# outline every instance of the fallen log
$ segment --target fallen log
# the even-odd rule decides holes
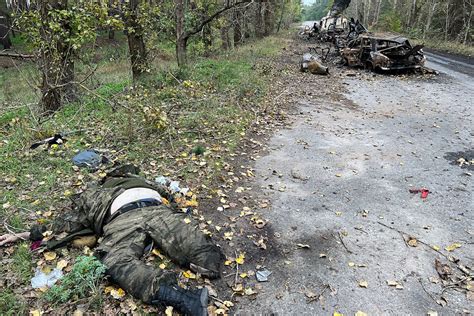
[[[23,54],[17,53],[13,53],[2,51],[0,53],[0,57],[21,58],[19,59],[31,59],[35,58],[35,55]]]

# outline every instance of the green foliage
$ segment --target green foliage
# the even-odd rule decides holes
[[[13,256],[13,262],[11,268],[24,282],[28,282],[32,276],[32,272],[31,253],[27,243],[21,243],[18,247]]]
[[[81,256],[77,258],[72,270],[55,285],[44,294],[44,298],[48,301],[54,304],[65,303],[71,299],[78,299],[92,296],[96,297],[100,295],[99,286],[100,282],[105,274],[106,268],[99,260],[92,256]]]
[[[196,155],[200,155],[204,154],[204,153],[206,150],[204,146],[200,145],[197,146],[192,149],[192,153]]]
[[[303,6],[302,11],[302,19],[305,21],[312,21],[319,20],[327,14],[329,6],[332,4],[332,1],[326,0],[319,0],[310,5],[307,5]]]
[[[23,30],[26,40],[37,49],[54,53],[58,44],[67,45],[74,51],[78,51],[84,44],[92,41],[96,36],[96,29],[101,26],[120,28],[122,24],[120,20],[115,17],[108,16],[107,4],[103,2],[80,1],[73,5],[68,7],[58,8],[46,8],[47,12],[47,20],[42,16],[40,10],[29,10],[21,11],[15,20],[16,26]],[[48,4],[42,4],[44,7]]]
[[[400,17],[398,13],[394,11],[389,11],[381,15],[380,20],[380,27],[381,27],[386,30],[389,30],[393,32],[402,32],[402,22]]]
[[[26,305],[24,301],[20,298],[15,295],[12,290],[7,288],[0,289],[0,315],[8,316],[19,315],[23,315],[27,313],[26,309]]]

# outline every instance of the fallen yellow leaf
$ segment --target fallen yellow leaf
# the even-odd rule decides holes
[[[183,276],[186,278],[191,279],[196,279],[196,275],[192,272],[190,270],[186,270],[188,271],[183,272]]]
[[[115,288],[110,291],[110,295],[115,299],[121,299],[126,294],[124,290],[120,288],[116,289]]]
[[[159,266],[160,269],[164,270],[166,267],[167,266],[163,263],[162,262]]]
[[[57,255],[55,252],[46,252],[45,251],[44,256],[47,261],[51,261],[55,259],[56,259]]]
[[[397,281],[393,280],[388,280],[386,281],[389,286],[397,286],[399,283]]]
[[[335,312],[334,311],[333,316],[343,316],[343,314],[341,313]]]
[[[454,251],[456,249],[461,247],[462,245],[459,243],[454,243],[450,245],[446,247],[445,246],[445,250],[447,250],[449,252]]]
[[[417,247],[418,245],[418,244],[417,240],[413,237],[409,237],[409,238],[408,242],[407,242],[409,246],[413,247]]]
[[[355,314],[355,316],[367,316],[367,314],[366,313],[361,311],[357,311]]]
[[[171,306],[167,306],[165,311],[165,315],[168,316],[172,316],[173,314],[173,307]]]
[[[239,283],[240,284],[237,284],[231,289],[235,292],[243,292],[244,288],[243,290],[243,285]]]
[[[251,295],[256,293],[251,287],[247,287],[249,288],[246,288],[244,292],[245,292],[246,295]]]
[[[362,281],[360,281],[359,284],[360,287],[367,288],[368,286],[368,282],[364,280]]]
[[[227,307],[232,307],[235,305],[230,301],[224,301],[223,304]]]
[[[39,310],[33,310],[29,312],[31,313],[30,314],[33,316],[40,316],[44,313]]]
[[[349,261],[348,266],[353,267],[355,266],[355,263],[354,262],[350,262]]]
[[[191,199],[193,200],[186,201],[185,206],[190,207],[197,207],[198,205],[198,203],[196,199]]]
[[[228,240],[232,240],[233,234],[233,232],[225,232],[224,235],[224,239]]]
[[[52,270],[50,266],[46,265],[42,267],[41,266],[41,270],[44,274],[49,275],[47,274],[51,273]]]
[[[247,273],[241,273],[240,276],[242,278],[246,278],[248,276]]]
[[[245,255],[246,254],[241,253],[238,258],[235,259],[236,263],[242,265],[244,263]]]
[[[191,221],[189,218],[185,218],[184,221],[187,225],[188,224],[192,222]]]
[[[58,262],[56,268],[57,266],[57,269],[61,270],[67,266],[68,265],[68,261],[63,259],[64,260],[61,260]]]

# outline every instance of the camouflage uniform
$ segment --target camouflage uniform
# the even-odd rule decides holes
[[[164,281],[168,276],[141,261],[144,249],[151,241],[175,262],[184,267],[188,267],[192,263],[210,271],[212,277],[218,277],[223,256],[221,250],[204,234],[199,230],[195,222],[185,223],[186,214],[175,211],[173,207],[164,205],[145,207],[131,210],[118,216],[107,223],[110,207],[115,198],[129,188],[142,187],[154,189],[159,192],[162,197],[172,200],[165,187],[145,180],[132,175],[123,175],[123,177],[109,177],[102,186],[89,188],[75,199],[76,209],[74,218],[67,218],[67,224],[63,221],[56,223],[56,231],[62,226],[62,231],[67,230],[71,233],[66,240],[85,234],[92,229],[95,234],[103,237],[96,251],[96,256],[107,266],[107,273],[111,276],[112,280],[129,293],[145,302],[150,303],[152,296],[159,289],[160,280]],[[63,245],[64,241],[48,243],[48,248],[56,248]]]

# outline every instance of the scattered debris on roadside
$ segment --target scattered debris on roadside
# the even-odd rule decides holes
[[[74,156],[72,160],[75,166],[80,167],[88,168],[92,171],[94,171],[98,169],[102,164],[106,164],[110,160],[104,156],[99,154],[97,151],[93,150],[84,150],[86,151],[82,151],[75,156]]]
[[[272,274],[272,272],[266,269],[262,269],[264,270],[258,270],[255,275],[256,275],[256,277],[257,281],[261,282],[265,282],[268,281],[268,277]]]
[[[34,143],[30,146],[30,149],[35,149],[41,146],[42,145],[47,145],[47,148],[49,148],[54,145],[58,146],[59,145],[64,144],[67,140],[60,134],[55,134],[55,135]]]
[[[421,193],[421,197],[422,199],[426,199],[427,198],[429,193],[431,193],[428,189],[424,188],[411,188],[413,189],[409,189],[409,192],[413,194],[416,194]]]
[[[322,64],[318,58],[313,55],[309,53],[305,53],[307,54],[304,54],[300,65],[300,69],[303,73],[308,71],[313,74],[324,75],[328,75],[329,73],[329,68],[323,65]]]

